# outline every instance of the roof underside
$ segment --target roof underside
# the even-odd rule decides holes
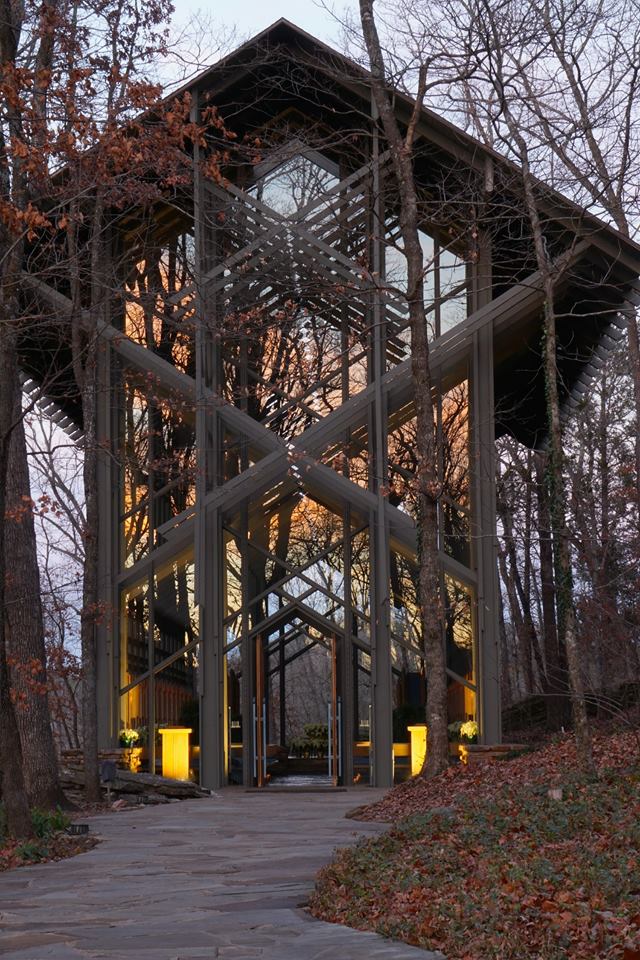
[[[199,92],[201,99],[215,103],[223,119],[239,138],[265,133],[278,117],[279,127],[307,137],[337,163],[366,150],[370,131],[370,94],[367,71],[282,19],[191,82],[186,89]],[[518,169],[442,118],[424,110],[416,148],[416,174],[425,198],[425,212],[431,231],[451,236],[458,225],[462,229],[489,160],[494,166],[493,193],[485,197],[487,232],[491,237],[493,252],[492,296],[497,296],[536,270],[528,229],[522,214]],[[562,395],[565,401],[575,398],[620,333],[619,314],[640,272],[640,248],[541,184],[540,196],[550,239],[560,250],[570,245],[577,235],[588,238],[590,247],[564,288],[558,303],[559,369]],[[543,331],[539,309],[495,339],[494,362],[498,434],[508,432],[531,447],[543,442],[545,430],[545,409],[541,354]],[[49,333],[40,327],[37,340],[23,344],[22,361],[26,374],[40,382],[52,354],[60,358],[58,381],[47,386],[47,394],[74,423],[81,423],[80,408],[72,383],[67,345],[58,325]],[[407,111],[411,102],[399,95],[397,102],[399,116]]]

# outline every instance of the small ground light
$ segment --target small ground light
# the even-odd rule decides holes
[[[72,835],[85,835],[89,833],[89,825],[85,823],[71,823],[67,829],[67,832]]]

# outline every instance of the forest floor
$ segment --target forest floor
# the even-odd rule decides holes
[[[97,838],[90,836],[71,836],[63,828],[50,831],[46,835],[36,836],[28,840],[18,841],[0,837],[0,873],[16,867],[29,866],[38,863],[55,862],[72,857],[91,849],[99,842]]]
[[[380,801],[351,813],[361,820],[392,821],[387,833],[337,853],[333,863],[320,872],[310,911],[318,918],[372,931],[425,949],[440,950],[451,960],[640,960],[640,732],[630,729],[624,733],[599,732],[593,739],[598,778],[588,778],[579,772],[572,736],[563,736],[526,755],[502,761],[450,768],[444,775],[430,782],[415,778],[395,788]]]

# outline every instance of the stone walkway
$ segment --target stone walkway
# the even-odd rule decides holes
[[[337,793],[256,794],[230,788],[211,798],[132,810],[91,819],[91,830],[105,841],[90,852],[59,863],[27,867],[0,874],[0,958],[10,960],[256,960],[435,960],[436,955],[364,932],[314,920],[301,907],[312,888],[315,872],[330,859],[333,848],[354,842],[358,835],[376,835],[384,825],[345,820],[344,812],[364,802],[376,800],[382,792],[370,789]]]

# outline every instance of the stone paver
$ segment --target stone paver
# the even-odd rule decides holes
[[[91,819],[91,830],[104,841],[90,852],[59,863],[23,868],[0,875],[0,956],[5,960],[328,960],[435,960],[437,955],[362,932],[314,920],[301,907],[312,888],[315,872],[330,859],[333,848],[354,842],[358,836],[379,834],[384,826],[345,819],[346,810],[382,795],[370,789],[340,793],[253,794],[228,788],[211,798],[132,810]]]

